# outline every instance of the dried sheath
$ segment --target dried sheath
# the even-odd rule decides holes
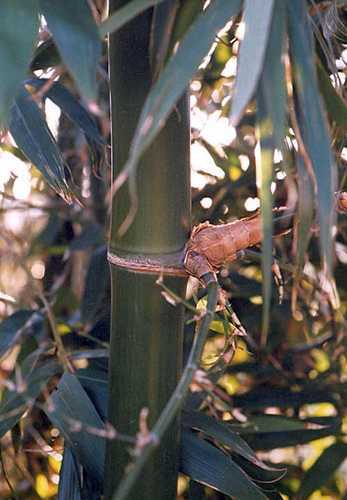
[[[229,263],[235,260],[237,256],[237,252],[250,246],[258,244],[262,239],[260,214],[255,215],[255,216],[239,220],[226,224],[214,226],[207,222],[198,225],[194,227],[190,238],[186,246],[184,264],[188,273],[200,279],[204,275],[208,273],[213,273],[220,269],[224,264]]]
[[[229,223],[216,226],[206,222],[194,227],[190,238],[186,245],[184,263],[187,272],[192,275],[200,279],[209,272],[215,274],[223,265],[233,262],[237,257],[237,253],[251,246],[259,244],[262,240],[261,217],[260,212],[256,215]],[[278,235],[286,233],[292,227],[293,221],[293,213],[285,208],[274,209],[275,214],[274,221],[274,234]],[[339,192],[335,193],[336,209],[340,212],[347,212],[347,192]]]
[[[261,215],[259,213],[250,217],[234,221],[230,223],[216,226],[206,222],[194,227],[190,238],[186,246],[185,251],[184,265],[188,273],[200,279],[207,273],[214,273],[220,269],[223,265],[230,263],[236,259],[238,252],[252,246],[259,244],[262,240]],[[293,217],[293,213],[284,208],[274,209],[276,216],[274,219],[274,234],[277,235],[285,234],[292,227]]]

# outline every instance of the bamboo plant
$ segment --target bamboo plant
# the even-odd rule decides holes
[[[343,418],[346,405],[344,339],[346,235],[342,212],[346,212],[345,140],[347,113],[343,83],[334,61],[345,71],[343,49],[346,42],[344,1],[228,0],[110,0],[109,16],[103,10],[104,1],[2,0],[0,7],[0,56],[3,71],[0,83],[0,127],[9,129],[18,149],[4,132],[1,138],[1,148],[33,163],[52,189],[73,206],[48,205],[49,221],[29,251],[26,240],[24,268],[30,284],[30,309],[25,296],[18,307],[0,293],[11,314],[0,324],[0,355],[17,361],[12,373],[1,373],[0,430],[4,485],[15,496],[22,486],[14,466],[7,475],[14,448],[19,465],[31,460],[20,441],[41,444],[43,436],[50,443],[52,426],[59,429],[64,456],[60,472],[58,498],[175,499],[178,467],[189,480],[185,493],[192,498],[211,498],[204,485],[217,490],[216,496],[255,500],[279,496],[307,498],[323,484],[332,496],[342,492],[341,482],[331,478],[347,455]],[[71,177],[79,182],[69,150],[81,140],[72,135],[64,158],[45,118],[45,104],[50,98],[85,134],[92,153],[89,174],[98,170],[96,160],[107,142],[100,132],[107,120],[97,102],[101,85],[107,86],[99,62],[108,33],[112,137],[111,229],[107,246],[112,286],[112,334],[108,350],[108,275],[103,208],[96,209],[100,191],[93,177],[90,196],[79,195]],[[191,232],[189,188],[189,130],[187,87],[196,78],[191,90],[200,111],[205,103],[235,130],[231,143],[215,146],[197,129],[193,136],[225,174],[193,195],[194,227]],[[253,450],[270,450],[297,446],[330,435],[334,440],[307,471],[299,461],[285,471],[260,460]],[[198,303],[184,301],[192,322],[198,322],[187,363],[182,367],[183,300],[188,272],[207,285],[207,301],[200,290]],[[76,269],[76,249],[91,257],[80,302],[71,299],[71,268]],[[30,274],[32,259],[41,258],[48,269],[50,256],[64,247],[64,257],[59,253],[59,277],[47,272],[42,290]],[[206,340],[216,348],[218,361],[199,370]],[[245,219],[245,197],[259,196],[261,212]],[[40,493],[41,468],[24,493],[29,497]],[[312,417],[311,403],[330,403],[329,412]],[[5,230],[0,244],[6,255],[16,250]],[[262,242],[262,253],[244,249]],[[333,279],[334,262],[338,264],[336,276],[340,302]],[[337,219],[337,246],[330,230]],[[232,300],[219,293],[217,278]],[[29,65],[37,35],[46,41],[37,45]],[[212,207],[206,212],[203,200],[211,197]],[[282,236],[294,224],[294,238]],[[281,293],[273,287],[273,267]],[[12,194],[10,182],[0,200]],[[273,243],[272,235],[281,234],[281,244]],[[66,223],[67,233],[57,230],[62,220]],[[273,261],[273,246],[281,257]],[[222,265],[233,265],[218,275]]]

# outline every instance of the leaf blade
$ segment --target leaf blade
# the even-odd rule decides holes
[[[60,53],[67,67],[73,76],[82,94],[87,100],[94,101],[97,99],[97,83],[96,79],[97,65],[101,55],[101,42],[99,38],[98,30],[88,4],[86,0],[74,0],[74,2],[62,2],[59,0],[40,0],[40,7]]]
[[[17,96],[11,112],[9,128],[11,133],[19,148],[23,151],[26,156],[41,172],[51,187],[67,201],[71,202],[72,196],[72,192],[68,185],[64,170],[65,168],[64,161],[54,138],[45,120],[41,111],[28,91],[23,87]]]
[[[336,177],[336,166],[331,152],[329,135],[318,86],[317,77],[314,65],[314,57],[312,33],[308,20],[306,5],[298,0],[294,0],[288,3],[289,30],[295,87],[299,106],[302,129],[302,135],[310,157],[317,182],[318,208],[320,227],[320,239],[321,255],[329,276],[332,276],[333,256],[333,250],[331,229],[334,224],[335,215],[333,210],[333,206]]]
[[[266,51],[267,44],[271,23],[274,4],[274,0],[265,0],[258,4],[250,0],[245,0],[244,7],[244,15],[243,20],[245,24],[245,35],[240,45],[240,49],[238,59],[238,66],[233,101],[230,118],[233,126],[236,126],[240,121],[243,111],[255,92],[259,79]]]
[[[109,33],[115,32],[135,17],[151,7],[157,5],[164,0],[133,0],[129,2],[124,6],[119,9],[106,19],[99,27],[100,35],[102,37]]]
[[[18,90],[20,83],[24,80],[34,46],[34,43],[37,36],[39,24],[38,11],[38,0],[27,0],[23,2],[20,0],[2,0],[0,10],[0,54],[1,68],[0,91],[0,128],[6,126],[11,106]]]
[[[189,476],[194,480],[210,486],[227,495],[246,500],[266,499],[267,497],[257,487],[237,464],[229,457],[207,442],[197,437],[194,433],[188,432],[183,432],[181,443],[181,471],[185,474]]]

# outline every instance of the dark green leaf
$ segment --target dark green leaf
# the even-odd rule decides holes
[[[59,479],[58,500],[82,500],[81,496],[79,474],[78,465],[71,449],[68,445],[65,445],[64,450],[63,459],[61,469],[59,475]]]
[[[96,79],[97,67],[101,54],[101,43],[99,37],[98,30],[89,7],[87,0],[75,0],[72,2],[63,2],[60,0],[39,0],[42,13],[47,21],[48,27],[52,34],[59,51],[66,65],[73,76],[82,94],[86,99],[95,101],[97,98],[97,84]]]
[[[10,108],[17,93],[20,84],[24,80],[34,46],[38,31],[39,22],[38,13],[38,0],[2,0],[0,8],[0,56],[1,68],[0,91],[0,128],[6,126]]]
[[[73,449],[80,463],[96,482],[102,483],[104,462],[105,446],[104,439],[96,435],[97,431],[104,430],[104,425],[93,404],[84,390],[76,375],[65,373],[59,383],[56,391],[52,395],[53,409],[47,408],[46,413],[55,426],[59,428],[63,435],[66,443]],[[74,429],[75,424],[80,425],[80,428]]]
[[[87,323],[93,321],[97,315],[105,300],[105,285],[109,277],[109,272],[107,260],[107,255],[105,247],[101,247],[95,251],[91,258],[87,273],[87,276],[85,282],[85,288],[81,306],[81,312],[82,320]],[[99,290],[96,295],[95,290]]]
[[[194,73],[212,45],[216,34],[240,9],[240,0],[229,1],[227,7],[224,0],[215,0],[194,22],[181,42],[177,50],[167,63],[159,78],[153,86],[147,98],[136,129],[132,143],[128,160],[124,168],[125,173],[134,176],[138,160],[142,154],[152,142],[163,125],[178,99],[183,93]]]
[[[100,34],[103,38],[107,33],[111,33],[116,31],[128,22],[141,13],[149,8],[162,2],[164,0],[132,0],[125,5],[114,13],[103,22],[100,26]]]
[[[298,179],[298,202],[297,225],[297,247],[296,264],[298,274],[302,271],[304,265],[306,252],[311,236],[311,228],[314,215],[314,188],[312,184],[312,180],[303,163],[302,158],[298,155],[296,155],[296,160]]]
[[[90,223],[83,228],[83,230],[79,236],[73,239],[69,247],[72,251],[84,250],[91,247],[94,247],[103,243],[104,241],[103,228],[97,224],[93,223]]]
[[[181,442],[181,471],[196,481],[200,482],[218,490],[227,495],[244,500],[266,499],[267,497],[257,487],[237,464],[228,456],[206,441],[199,438],[196,434],[189,432],[183,432]]]
[[[53,82],[47,89],[45,96],[53,101],[61,110],[64,113],[78,126],[79,126],[86,136],[96,142],[96,143],[104,146],[105,142],[100,132],[94,119],[88,111],[80,103],[67,88],[58,82]],[[46,84],[48,80],[35,78],[27,81],[28,85],[32,85],[35,89],[39,89]]]
[[[267,43],[271,25],[272,15],[274,0],[264,0],[259,3],[249,0],[245,0],[243,21],[245,24],[245,31],[243,40],[241,41],[238,59],[238,65],[231,115],[232,124],[236,126],[240,120],[245,108],[251,99],[256,89],[261,72],[266,51]]]
[[[332,275],[333,250],[332,245],[332,230],[334,219],[333,208],[336,174],[336,167],[330,146],[330,140],[319,91],[314,63],[314,50],[311,27],[309,23],[306,4],[298,0],[293,0],[288,3],[290,43],[292,52],[295,88],[297,96],[303,138],[310,156],[317,183],[318,193],[318,209],[320,225],[320,240],[322,257],[327,266],[327,270],[330,276]]]
[[[272,289],[272,252],[273,244],[272,240],[273,226],[273,198],[271,190],[271,186],[273,179],[273,157],[275,147],[282,150],[285,133],[285,113],[286,105],[283,58],[286,21],[286,11],[284,2],[277,2],[273,9],[272,20],[268,40],[268,44],[265,56],[263,70],[260,78],[258,91],[257,132],[260,148],[260,154],[256,158],[257,178],[259,182],[260,192],[263,237],[262,242],[262,272],[263,306],[262,329],[261,337],[263,348],[266,344],[270,320],[270,313]]]
[[[53,376],[61,372],[63,368],[54,360],[48,361],[44,363],[38,362],[38,358],[39,353],[32,353],[26,360],[22,369],[22,373],[25,385],[24,389],[20,392],[7,390],[0,404],[0,438],[17,423],[25,412],[34,402],[42,390]]]
[[[17,144],[22,150],[30,161],[39,169],[51,187],[67,201],[71,203],[72,193],[67,182],[64,162],[57,145],[50,131],[42,113],[29,92],[24,87],[17,96],[14,104],[11,110],[10,123],[10,131]]]
[[[258,458],[246,442],[236,433],[232,431],[228,424],[219,421],[200,412],[184,412],[182,418],[183,425],[203,432],[208,436],[214,438],[222,444],[228,446],[232,452],[238,454],[259,467],[265,470],[277,472],[279,476],[283,476],[283,469],[279,470],[268,466]]]
[[[347,457],[347,443],[338,442],[325,449],[319,457],[311,467],[305,474],[298,493],[298,499],[306,499],[316,490],[320,489],[329,479],[335,472],[341,464]]]
[[[337,419],[328,421],[326,425],[310,420],[302,420],[273,415],[263,415],[261,416],[254,416],[248,420],[247,426],[243,429],[239,429],[240,433],[253,449],[260,450],[267,450],[284,447],[294,446],[305,443],[331,435],[339,434],[341,422]]]
[[[323,97],[324,101],[329,117],[332,122],[335,122],[338,127],[345,131],[347,130],[347,105],[346,103],[337,92],[334,87],[329,76],[326,72],[321,62],[318,59],[317,66],[317,71],[319,87]]]
[[[19,342],[20,339],[26,328],[28,328],[32,324],[32,320],[35,320],[32,316],[36,315],[38,320],[38,316],[36,312],[31,310],[26,310],[22,309],[24,310],[19,310],[1,322],[0,327],[0,357],[9,349]],[[43,319],[40,317],[41,321]]]

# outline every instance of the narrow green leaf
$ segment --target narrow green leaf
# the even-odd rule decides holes
[[[266,495],[256,486],[239,466],[228,456],[215,447],[191,432],[183,432],[181,442],[181,471],[185,474],[189,476],[195,481],[205,484],[227,495],[245,500],[267,499]]]
[[[100,36],[103,37],[107,34],[117,31],[117,30],[147,9],[158,4],[164,0],[132,0],[118,10],[106,19],[100,26]]]
[[[267,341],[267,337],[270,319],[270,315],[272,288],[272,272],[273,248],[272,244],[273,222],[273,198],[271,190],[271,184],[273,180],[273,159],[274,149],[273,130],[274,126],[266,108],[262,93],[259,91],[257,102],[258,107],[257,116],[257,125],[256,130],[259,142],[259,150],[256,156],[256,174],[259,185],[259,191],[261,203],[262,237],[262,257],[261,261],[262,267],[262,285],[263,305],[261,339],[261,346],[265,348]]]
[[[25,384],[24,390],[20,392],[12,391],[7,391],[0,404],[0,438],[17,423],[28,408],[36,399],[52,377],[62,371],[61,366],[54,360],[47,361],[46,363],[38,363],[37,353],[33,353],[26,360],[24,368],[22,372]],[[26,369],[29,370],[28,374],[25,373]]]
[[[231,122],[234,127],[238,124],[247,105],[253,96],[257,86],[261,72],[265,55],[271,24],[274,4],[274,0],[264,0],[258,3],[251,0],[245,0],[243,21],[245,25],[244,39],[241,41],[238,59],[238,65],[232,106],[231,111]]]
[[[263,304],[261,338],[262,347],[266,346],[267,337],[270,320],[270,314],[272,290],[272,254],[273,244],[272,240],[273,228],[273,196],[271,190],[271,185],[273,181],[273,157],[275,148],[283,149],[286,101],[285,93],[284,70],[282,59],[284,46],[286,19],[286,11],[283,3],[277,2],[274,7],[263,69],[260,79],[257,100],[257,117],[256,132],[258,137],[260,150],[256,157],[256,173],[259,184],[259,189],[261,205],[262,227],[262,286]]]
[[[9,349],[18,342],[20,338],[26,327],[27,327],[31,324],[31,320],[36,311],[22,309],[16,312],[4,320],[0,324],[0,357]]]
[[[97,84],[96,79],[97,67],[101,54],[101,43],[99,36],[98,29],[93,17],[87,0],[75,0],[72,2],[63,2],[60,0],[39,0],[42,13],[46,20],[48,26],[64,62],[74,78],[82,94],[86,99],[94,101],[97,99]]]
[[[0,128],[6,126],[10,108],[17,93],[19,85],[24,80],[34,46],[38,31],[39,24],[38,9],[38,0],[2,0],[0,7],[0,56],[1,68],[0,91]]]
[[[318,210],[320,225],[320,241],[322,260],[326,264],[328,275],[332,276],[333,250],[332,228],[334,224],[333,204],[336,178],[336,167],[330,146],[330,140],[318,85],[314,62],[314,50],[312,38],[312,31],[308,20],[307,5],[299,0],[292,0],[288,5],[290,43],[292,58],[295,88],[300,112],[302,135],[311,159],[316,178],[318,191]]]
[[[67,201],[71,203],[72,193],[68,185],[65,175],[65,165],[55,140],[50,131],[42,112],[34,101],[30,93],[23,87],[16,99],[11,111],[9,128],[12,135],[18,146],[32,163],[39,169],[51,187]]]
[[[218,31],[222,29],[229,20],[239,12],[240,6],[240,0],[229,1],[227,7],[224,0],[215,0],[194,22],[181,42],[176,52],[168,61],[159,78],[153,86],[147,98],[138,123],[131,146],[129,157],[123,171],[123,179],[130,174],[134,175],[139,158],[152,142],[162,127],[177,101],[182,94],[199,65],[211,46]]]
[[[300,445],[324,437],[339,434],[341,422],[338,419],[327,422],[327,424],[319,423],[312,420],[301,420],[272,415],[263,415],[261,416],[255,416],[249,419],[247,426],[243,429],[239,429],[240,434],[246,439],[251,448],[257,450],[265,450]]]
[[[61,110],[64,113],[85,133],[85,135],[100,145],[105,145],[105,141],[102,136],[99,130],[96,122],[93,117],[68,89],[58,82],[53,82],[46,90],[44,97],[52,100]],[[36,89],[42,88],[49,81],[46,79],[33,78],[27,81],[26,84],[32,86]]]
[[[296,155],[297,174],[298,184],[298,201],[297,224],[297,237],[296,262],[297,272],[300,273],[304,265],[306,252],[311,236],[311,229],[314,216],[314,188],[312,184],[312,180],[306,169],[302,159],[299,155]]]
[[[98,430],[104,430],[104,425],[94,406],[76,376],[65,372],[59,383],[56,392],[52,394],[53,409],[47,408],[46,413],[51,420],[60,430],[66,442],[73,448],[80,463],[92,477],[96,481],[101,484],[103,479],[103,473],[105,450],[105,444],[104,439],[96,435]],[[81,427],[74,430],[74,424]]]
[[[85,282],[85,287],[81,305],[81,312],[82,320],[86,323],[94,321],[96,318],[98,313],[104,304],[105,298],[104,288],[109,276],[109,270],[107,262],[107,254],[105,246],[101,246],[93,254],[90,261]],[[99,290],[97,294],[95,294],[95,290]]]
[[[319,457],[305,474],[298,493],[298,499],[306,499],[316,490],[320,489],[336,471],[342,463],[347,457],[347,444],[342,442],[338,442],[325,449]]]
[[[59,479],[58,500],[82,500],[81,496],[78,465],[71,449],[68,445],[64,445],[64,450],[63,459],[61,469],[59,475]]]
[[[347,104],[337,92],[334,87],[329,76],[325,70],[320,60],[317,60],[317,71],[319,87],[330,119],[333,122],[344,131],[347,131]]]
[[[183,425],[203,432],[210,437],[211,437],[230,448],[232,452],[238,454],[259,467],[268,471],[277,472],[281,477],[283,474],[283,469],[280,470],[272,467],[270,467],[260,460],[249,446],[237,433],[233,432],[228,424],[219,421],[201,412],[194,411],[190,412],[184,412],[182,418]]]

